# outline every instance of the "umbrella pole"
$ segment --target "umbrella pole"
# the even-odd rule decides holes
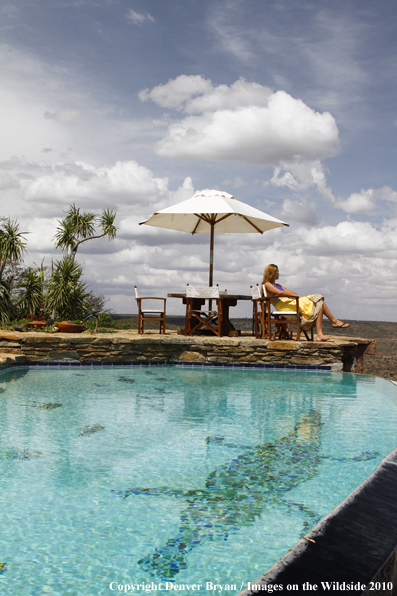
[[[209,287],[213,287],[213,263],[214,241],[214,232],[215,224],[212,220],[211,222],[210,239],[210,258],[209,279]],[[209,310],[212,310],[212,300],[209,300]]]
[[[212,287],[213,283],[213,262],[214,242],[214,223],[211,223],[210,240],[210,258],[209,279],[209,287]]]

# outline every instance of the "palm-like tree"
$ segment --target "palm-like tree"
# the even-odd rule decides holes
[[[26,250],[26,243],[24,240],[24,233],[19,232],[19,223],[8,218],[0,218],[1,225],[0,230],[0,318],[3,323],[9,320],[11,311],[11,286],[4,277],[4,272],[7,265],[17,265],[22,259],[23,254]]]
[[[1,279],[5,268],[7,264],[17,264],[22,258],[24,252],[26,252],[26,243],[23,237],[26,233],[19,232],[19,224],[15,221],[8,219],[2,218],[2,226],[0,229],[0,281]]]
[[[101,238],[107,236],[109,240],[114,240],[117,234],[117,228],[114,224],[116,213],[111,210],[104,210],[100,216],[87,212],[80,213],[80,209],[73,204],[70,207],[65,218],[58,221],[59,225],[54,238],[56,241],[56,248],[67,250],[67,254],[74,262],[79,246],[86,241]],[[100,229],[101,233],[96,235],[96,229],[97,225]]]

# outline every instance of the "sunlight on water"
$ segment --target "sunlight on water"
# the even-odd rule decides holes
[[[154,367],[15,369],[0,374],[0,470],[1,474],[0,519],[3,530],[0,540],[0,593],[19,595],[97,595],[117,593],[118,584],[201,584],[201,593],[210,593],[205,582],[227,586],[223,593],[234,594],[263,573],[374,470],[384,456],[396,447],[397,387],[385,380],[350,374],[158,366]],[[179,590],[178,594],[192,594],[190,590]],[[134,593],[148,593],[140,586]]]

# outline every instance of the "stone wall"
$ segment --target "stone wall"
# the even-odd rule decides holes
[[[67,361],[84,363],[93,362],[113,363],[134,362],[139,363],[174,362],[221,364],[252,364],[292,366],[296,367],[313,366],[327,366],[334,370],[354,371],[355,367],[363,353],[375,353],[375,343],[364,339],[337,340],[333,343],[258,340],[251,337],[231,338],[203,337],[189,337],[174,335],[140,335],[130,332],[122,332],[110,335],[72,334],[32,332],[27,333],[4,332],[0,334],[0,356],[2,360],[26,362],[43,361]]]

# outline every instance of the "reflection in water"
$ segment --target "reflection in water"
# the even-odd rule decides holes
[[[23,367],[25,368],[9,369],[5,370],[1,376],[0,375],[0,380],[2,381],[13,382],[17,381],[27,375],[29,371],[29,367]]]

